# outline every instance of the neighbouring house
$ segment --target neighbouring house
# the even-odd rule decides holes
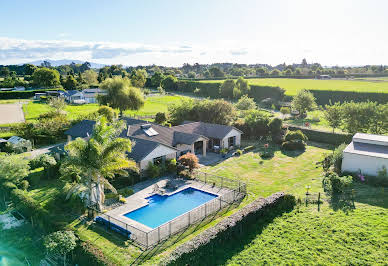
[[[141,120],[126,118],[121,118],[126,121],[127,126],[125,130],[121,133],[120,137],[129,138],[134,143],[131,153],[127,155],[137,162],[139,169],[145,170],[150,162],[154,164],[162,164],[168,159],[177,158],[185,153],[190,152],[205,157],[208,151],[216,151],[223,148],[231,148],[240,146],[242,132],[234,127],[230,126],[199,122],[188,122],[178,126],[172,127],[167,127]],[[68,137],[68,142],[77,137],[88,138],[92,133],[95,121],[89,120],[84,120],[74,126],[65,132]]]
[[[28,152],[32,150],[32,145],[30,141],[20,137],[16,136],[11,136],[7,141],[7,143],[9,146],[7,149],[17,153]]]
[[[64,95],[65,96],[65,100],[69,103],[80,104],[82,104],[86,102],[84,98],[84,94],[80,91],[76,90],[68,90],[70,91],[66,91]]]
[[[98,88],[88,88],[90,89],[85,89],[82,91],[84,99],[86,103],[97,103],[97,96],[99,95],[103,95],[107,93],[103,90]]]
[[[376,176],[378,175],[378,171],[384,166],[388,169],[388,136],[377,135],[358,133],[353,136],[352,142],[347,146],[343,152],[342,169],[341,167],[342,172],[361,172],[361,174]]]

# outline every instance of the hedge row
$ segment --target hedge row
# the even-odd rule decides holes
[[[318,142],[331,144],[335,145],[339,145],[343,143],[350,143],[352,140],[352,136],[354,135],[342,133],[335,133],[313,129],[311,129],[303,127],[293,126],[289,125],[288,128],[290,130],[301,130],[307,137],[310,141],[314,141]]]
[[[74,251],[73,256],[73,262],[77,263],[79,265],[90,265],[97,266],[114,265],[104,254],[101,250],[94,245],[88,241],[81,241],[81,242]]]
[[[348,102],[352,101],[357,102],[363,102],[370,101],[377,102],[381,104],[384,104],[388,102],[388,93],[378,93],[364,92],[342,91],[319,90],[311,90],[316,99],[317,105],[325,105],[330,103],[330,101],[333,103],[338,102],[342,103],[346,101]]]
[[[193,93],[197,89],[201,90],[200,91],[199,95],[205,97],[216,98],[220,98],[219,88],[222,82],[200,82],[185,80],[179,80],[177,83],[177,90],[182,92]],[[285,91],[278,87],[268,86],[250,85],[251,90],[249,96],[253,98],[258,102],[266,98],[271,98],[279,101],[283,99]]]
[[[256,223],[257,225],[257,220],[269,216],[273,216],[275,213],[289,211],[295,206],[296,202],[295,197],[291,195],[279,192],[265,198],[258,199],[238,211],[234,214],[226,218],[216,225],[206,230],[191,240],[183,244],[174,250],[169,257],[167,257],[163,264],[168,265],[198,265],[203,264],[212,257],[212,247],[226,245],[229,241],[233,241],[243,238],[242,234],[249,232]]]
[[[30,98],[36,95],[34,94],[37,93],[46,93],[44,92],[49,91],[64,90],[62,89],[39,89],[37,90],[16,91],[1,91],[0,94],[0,99],[21,99]]]

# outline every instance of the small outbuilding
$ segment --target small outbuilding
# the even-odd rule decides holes
[[[346,172],[361,173],[366,175],[377,176],[379,171],[384,167],[388,168],[388,136],[358,133],[353,136],[352,142],[347,146],[343,152],[342,169],[341,167],[342,172]]]

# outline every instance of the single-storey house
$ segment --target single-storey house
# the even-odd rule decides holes
[[[82,92],[77,90],[68,90],[70,91],[66,91],[64,95],[65,96],[65,100],[70,103],[75,103],[79,104],[81,103],[85,103],[84,96]]]
[[[231,148],[240,146],[242,132],[234,127],[230,126],[199,122],[188,122],[178,126],[172,127],[167,127],[141,120],[126,118],[121,118],[126,122],[127,126],[125,130],[121,133],[120,137],[129,138],[134,143],[131,153],[127,155],[137,162],[139,169],[143,170],[146,169],[149,163],[158,164],[163,163],[167,159],[177,158],[185,153],[190,152],[198,155],[205,156],[208,151],[218,150],[224,148]],[[88,138],[92,133],[95,121],[89,120],[84,120],[74,126],[65,132],[68,137],[68,142],[77,137]]]
[[[107,93],[103,90],[98,88],[88,88],[90,89],[85,89],[82,91],[84,99],[86,103],[97,103],[97,96],[101,94],[105,94]]]
[[[388,169],[388,136],[377,135],[358,133],[353,136],[352,142],[347,146],[343,152],[342,169],[341,167],[342,172],[351,172],[356,173],[360,172],[366,175],[377,176],[380,169],[384,166]]]

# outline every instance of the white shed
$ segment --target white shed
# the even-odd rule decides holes
[[[388,136],[377,135],[358,133],[353,136],[352,142],[347,146],[343,152],[342,168],[342,172],[360,172],[363,174],[374,176],[377,176],[379,170],[384,166],[388,169]]]

